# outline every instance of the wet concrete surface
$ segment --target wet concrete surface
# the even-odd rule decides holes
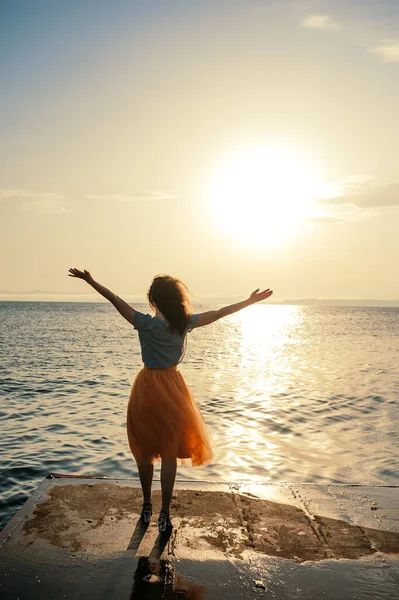
[[[139,521],[142,499],[139,481],[135,479],[80,478],[54,475],[45,479],[28,501],[0,534],[0,598],[16,600],[43,598],[150,599],[233,599],[237,598],[310,599],[361,599],[390,600],[399,596],[399,488],[301,484],[258,484],[240,483],[176,482],[171,512],[174,528],[170,534],[157,534],[157,517],[161,501],[159,481],[154,482],[152,523],[147,527]]]

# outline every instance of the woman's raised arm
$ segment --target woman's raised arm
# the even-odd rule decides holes
[[[199,313],[198,319],[196,327],[208,325],[223,317],[234,313],[250,305],[266,299],[272,295],[272,290],[268,289],[261,292],[260,293],[259,288],[253,292],[248,299],[216,310],[208,311],[203,313]]]
[[[75,268],[70,268],[68,276],[82,279],[88,283],[99,293],[113,304],[113,305],[126,320],[133,325],[134,317],[136,311],[127,303],[108,289],[95,281],[88,270],[81,271]]]

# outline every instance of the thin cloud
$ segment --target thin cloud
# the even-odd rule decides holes
[[[352,175],[341,182],[337,182],[326,186],[326,190],[330,190],[330,193],[325,193],[314,200],[314,205],[321,208],[314,213],[304,217],[302,221],[324,224],[351,221],[357,221],[398,212],[399,208],[399,182],[385,183],[374,183],[369,175]]]
[[[0,199],[24,198],[38,200],[60,200],[64,198],[64,196],[55,193],[41,192],[23,189],[0,189]]]
[[[65,199],[62,195],[50,192],[41,192],[17,188],[0,189],[0,200],[26,200],[17,206],[18,210],[34,212],[45,214],[64,213],[69,211],[60,202]]]
[[[159,191],[143,191],[141,192],[122,193],[106,194],[87,194],[86,198],[93,200],[100,200],[122,202],[146,202],[164,200],[169,200],[177,198],[174,195],[167,193]]]
[[[362,36],[359,32],[359,28],[353,23],[349,25],[349,29],[352,29],[352,35],[354,39],[358,38],[361,45],[371,53],[379,57],[384,62],[396,63],[399,62],[399,39],[382,39],[375,45],[371,46],[367,43],[361,41]],[[318,15],[315,14],[304,17],[300,23],[302,27],[306,27],[312,29],[318,29],[332,31],[337,31],[342,29],[342,25],[329,15]]]
[[[338,31],[343,27],[334,19],[328,15],[309,15],[301,20],[301,26],[313,29],[321,29],[331,31]]]
[[[385,62],[399,62],[399,41],[393,40],[382,40],[378,45],[373,47],[369,49],[372,53],[378,56]]]
[[[345,219],[337,217],[327,216],[316,216],[312,217],[307,217],[302,219],[302,221],[306,222],[319,223],[324,224],[322,223],[328,224],[332,223],[343,222]]]
[[[68,212],[68,209],[63,206],[59,204],[59,200],[55,199],[48,198],[31,202],[25,202],[19,206],[19,210],[24,211],[36,212],[44,214],[55,214]]]
[[[359,183],[357,186],[353,181],[340,195],[334,197],[319,199],[316,203],[331,206],[352,205],[360,209],[382,209],[392,207],[399,207],[399,182],[384,184]]]

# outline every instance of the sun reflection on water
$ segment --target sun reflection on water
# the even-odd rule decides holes
[[[246,374],[252,385],[252,390],[264,396],[269,392],[278,392],[284,383],[281,379],[281,375],[292,371],[295,367],[295,346],[299,340],[298,332],[302,318],[299,306],[273,305],[275,306],[256,305],[249,308],[236,316],[238,323],[237,333],[240,351],[240,367]],[[292,346],[292,352],[287,353],[287,346]]]
[[[265,469],[265,478],[269,478],[272,471],[281,460],[281,452],[272,452],[279,447],[272,441],[274,433],[286,429],[287,436],[291,435],[279,413],[279,409],[288,384],[292,380],[296,365],[296,345],[301,337],[298,335],[303,317],[301,307],[280,305],[254,305],[232,317],[231,336],[229,342],[238,353],[237,360],[238,369],[237,378],[238,385],[233,391],[237,410],[241,416],[240,423],[232,422],[227,425],[227,453],[242,444],[248,452],[239,455],[241,461],[251,461],[251,455],[260,458]],[[236,451],[233,462],[227,461],[231,466],[229,477],[234,477],[238,467]],[[284,398],[284,407],[286,411],[288,398]]]

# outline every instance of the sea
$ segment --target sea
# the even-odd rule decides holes
[[[399,418],[399,308],[256,304],[188,334],[187,353],[179,368],[194,395],[209,429],[215,454],[214,462],[204,467],[178,467],[177,478],[181,480],[335,483],[374,485],[399,485]],[[108,303],[48,302],[0,302],[0,495],[0,530],[49,473],[104,476],[117,478],[138,476],[137,468],[128,446],[126,432],[126,408],[133,379],[142,366],[137,331]],[[192,312],[208,311],[212,306],[195,304]],[[135,307],[142,312],[150,312],[148,305],[140,304]],[[153,477],[160,478],[158,464]]]

